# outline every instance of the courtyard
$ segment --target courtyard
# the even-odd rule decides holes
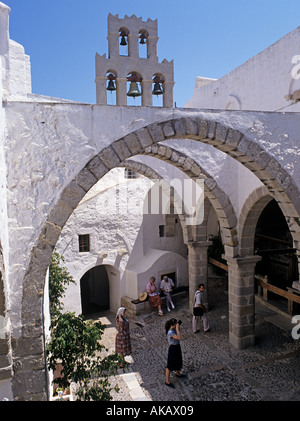
[[[175,302],[175,310],[160,317],[154,312],[130,320],[130,329],[133,354],[125,359],[131,362],[127,371],[120,369],[118,375],[111,379],[111,383],[120,385],[120,393],[113,393],[113,401],[195,402],[201,401],[300,401],[300,362],[299,341],[292,338],[291,331],[293,326],[289,318],[271,310],[257,298],[256,305],[255,325],[256,345],[242,350],[235,349],[228,341],[228,299],[224,278],[216,278],[209,281],[215,285],[210,290],[210,308],[208,314],[211,332],[205,334],[201,328],[199,333],[193,334],[191,328],[192,317],[188,309],[188,297]],[[176,378],[175,374],[171,375],[171,382],[175,385],[175,389],[170,389],[165,386],[165,368],[168,346],[164,329],[165,320],[172,317],[182,320],[181,330],[182,338],[181,343],[183,358],[183,371],[187,377],[183,379]],[[116,332],[114,315],[111,311],[92,316],[107,325],[103,340],[108,349],[113,352]]]

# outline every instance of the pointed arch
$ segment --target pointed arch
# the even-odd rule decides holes
[[[266,151],[256,142],[248,138],[240,131],[234,129],[212,119],[205,119],[201,114],[193,113],[191,117],[173,118],[151,124],[127,134],[123,137],[114,141],[95,155],[66,187],[52,209],[47,220],[42,229],[38,240],[31,252],[30,263],[23,282],[23,295],[21,312],[22,316],[22,330],[13,351],[13,364],[25,362],[22,369],[15,373],[13,380],[14,396],[18,399],[27,399],[23,396],[18,396],[18,385],[27,381],[30,376],[38,376],[45,379],[45,368],[43,364],[43,352],[44,348],[42,320],[43,310],[43,291],[46,272],[55,245],[65,223],[82,198],[95,183],[111,169],[119,165],[126,159],[138,154],[153,153],[152,147],[162,141],[176,139],[190,139],[209,144],[232,157],[255,174],[277,201],[287,220],[296,247],[300,251],[300,226],[299,222],[300,210],[300,195],[299,190],[291,177],[281,165]],[[186,168],[197,177],[201,171],[194,163],[191,157],[180,157],[176,162]],[[229,204],[226,197],[218,195],[221,213]],[[210,191],[218,188],[211,179],[207,179],[206,184],[211,186]],[[171,150],[166,150],[165,159],[174,159],[177,152],[172,151],[171,156],[167,157]],[[32,346],[25,349],[17,345],[30,341]],[[26,364],[32,360],[36,364]],[[28,391],[30,395],[36,391]],[[235,238],[233,246],[237,244]],[[35,359],[31,359],[34,352]],[[229,231],[232,227],[230,223]]]

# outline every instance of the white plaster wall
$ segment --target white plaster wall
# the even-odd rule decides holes
[[[112,266],[109,275],[116,276],[119,272],[119,279],[122,279],[130,254],[136,242],[139,241],[138,236],[143,216],[143,206],[144,198],[147,193],[143,179],[126,180],[123,176],[124,168],[113,170],[105,176],[92,191],[80,203],[69,219],[63,230],[57,245],[58,252],[65,257],[65,263],[70,273],[76,281],[78,285],[69,287],[65,302],[65,309],[81,313],[80,284],[80,279],[88,270],[100,264]],[[125,295],[125,285],[116,279],[111,284],[115,286],[111,292],[111,308],[116,309],[121,296]],[[78,234],[90,234],[91,246],[91,252],[78,253]],[[109,184],[115,184],[114,181],[118,183],[108,189]],[[142,244],[136,249],[140,250]]]
[[[184,106],[190,108],[217,109],[254,110],[300,112],[300,103],[293,100],[286,100],[286,95],[291,94],[300,88],[300,79],[295,79],[292,73],[296,66],[299,65],[299,60],[292,62],[293,58],[299,54],[300,26],[293,31],[283,37],[278,41],[263,51],[218,80],[209,80],[206,78],[197,77],[192,98]]]
[[[91,189],[78,206],[69,219],[63,230],[56,247],[58,251],[65,259],[65,265],[76,282],[68,287],[64,301],[65,311],[75,311],[78,315],[81,311],[80,279],[88,270],[100,264],[106,266],[110,284],[110,308],[116,310],[120,304],[121,297],[125,295],[137,299],[139,292],[144,291],[145,283],[144,273],[157,273],[161,270],[175,269],[177,271],[179,284],[187,284],[187,266],[186,253],[183,245],[181,228],[178,223],[177,236],[170,238],[159,238],[158,224],[165,224],[164,215],[144,215],[144,200],[153,183],[145,177],[129,180],[123,178],[124,168],[119,168],[111,171]],[[91,252],[78,253],[78,234],[90,234]],[[135,272],[141,268],[142,274]],[[145,244],[144,238],[150,239]]]
[[[23,278],[29,263],[30,253],[38,238],[40,231],[48,216],[51,209],[58,200],[61,192],[94,155],[113,141],[152,122],[179,117],[195,116],[220,122],[228,127],[241,130],[244,134],[264,147],[271,155],[275,157],[300,186],[299,117],[295,114],[223,111],[209,112],[196,110],[162,109],[158,110],[150,107],[115,107],[65,103],[61,104],[29,103],[6,103],[5,110],[7,129],[5,140],[5,158],[7,165],[7,190],[10,249],[9,259],[11,263],[7,274],[14,303],[10,309],[16,334],[19,324]],[[192,152],[188,147],[187,153],[194,158],[195,148]],[[224,171],[221,178],[225,180],[228,174]],[[176,141],[169,141],[175,145]],[[230,165],[227,170],[231,171]]]
[[[176,272],[177,280],[177,286],[188,286],[188,263],[187,259],[177,253],[156,249],[148,249],[148,250],[143,259],[136,263],[132,266],[128,265],[126,272],[127,286],[128,284],[127,292],[127,296],[134,299],[138,298],[140,292],[144,292],[151,276],[156,277],[156,285],[159,290],[160,283],[159,281],[161,272]]]
[[[31,72],[30,57],[27,55],[25,53],[24,47],[18,43],[10,39],[9,48],[10,77],[10,99],[21,100],[29,94],[31,93]]]
[[[191,140],[186,139],[184,140],[166,141],[162,144],[170,145],[181,152],[193,157],[194,161],[198,163],[203,169],[217,181],[219,187],[227,194],[230,199],[237,216],[239,216],[240,212],[245,201],[251,192],[262,185],[259,179],[250,171],[237,161],[210,145],[201,143]]]

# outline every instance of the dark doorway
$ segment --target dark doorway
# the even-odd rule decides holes
[[[263,210],[257,224],[255,239],[255,252],[263,258],[256,266],[256,273],[263,276],[267,275],[270,283],[284,290],[288,287],[292,287],[292,282],[298,279],[298,269],[297,258],[293,244],[293,240],[285,218],[280,208],[275,200],[272,200]]]
[[[107,310],[110,308],[109,301],[109,281],[106,268],[104,265],[100,265],[93,268],[84,274],[80,281],[82,312],[83,315],[87,315]]]
[[[176,276],[176,272],[172,272],[170,273],[162,273],[160,276],[160,283],[165,275],[166,276],[171,279],[172,279],[173,282],[176,288],[177,283]]]

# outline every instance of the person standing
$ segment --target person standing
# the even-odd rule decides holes
[[[116,315],[117,333],[115,341],[115,352],[123,356],[123,358],[128,355],[131,355],[131,343],[130,336],[129,323],[126,317],[126,310],[124,307],[120,307],[118,310]]]
[[[167,276],[164,276],[161,282],[160,288],[163,293],[166,297],[167,310],[170,312],[170,308],[171,306],[173,310],[175,307],[172,300],[171,296],[171,292],[174,286],[174,283],[172,279]]]
[[[197,323],[198,319],[200,320],[202,316],[203,324],[203,328],[205,333],[210,331],[209,323],[206,311],[207,311],[203,303],[203,294],[205,290],[205,287],[203,283],[199,284],[198,289],[195,294],[194,299],[194,307],[201,307],[203,311],[203,315],[201,316],[194,316],[193,314],[192,323],[192,327],[193,333],[196,333],[200,331],[198,330],[197,329]]]
[[[167,362],[166,371],[166,378],[165,385],[171,388],[175,388],[174,384],[170,382],[170,375],[171,371],[175,371],[177,377],[181,378],[186,377],[181,371],[183,363],[180,342],[181,337],[179,328],[180,324],[176,319],[172,318],[165,323],[165,328],[167,336],[168,343],[169,345]]]
[[[146,289],[148,294],[149,302],[150,306],[154,308],[158,308],[158,313],[161,317],[163,314],[161,307],[162,302],[157,290],[155,283],[155,277],[152,276],[146,286]]]

